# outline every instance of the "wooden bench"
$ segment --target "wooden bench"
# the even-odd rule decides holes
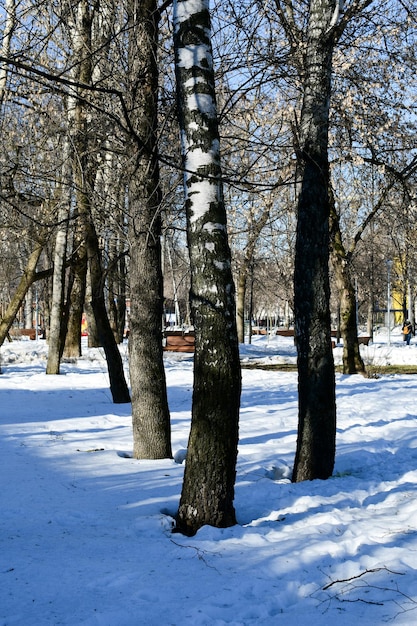
[[[279,329],[276,331],[276,335],[288,337],[294,337],[294,329]],[[371,338],[370,336],[358,336],[358,343],[368,346]],[[339,335],[336,330],[331,330],[331,338],[335,338]],[[332,347],[334,348],[336,345],[336,341],[332,340]]]
[[[294,337],[294,329],[277,329],[276,331],[276,335],[280,336],[289,337]]]
[[[195,336],[194,332],[170,331],[165,331],[164,336],[164,350],[178,352],[186,352],[190,353],[194,352],[195,348]]]
[[[370,336],[359,336],[358,339],[358,343],[364,345],[368,346],[371,338]],[[336,347],[336,343],[333,339],[332,341],[332,347]],[[333,338],[333,335],[332,336]]]
[[[26,329],[12,328],[10,331],[11,338],[12,337],[17,339],[23,336],[27,336],[31,340],[35,340],[36,338],[36,330],[34,329]]]

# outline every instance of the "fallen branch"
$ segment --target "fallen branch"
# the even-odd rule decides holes
[[[396,572],[385,567],[375,568],[366,570],[356,575],[349,578],[336,580],[331,582],[323,587],[323,590],[327,590],[332,586],[336,584],[351,582],[354,580],[358,579],[369,573],[373,573],[381,571],[386,571],[392,574],[403,575],[405,574],[401,572]]]

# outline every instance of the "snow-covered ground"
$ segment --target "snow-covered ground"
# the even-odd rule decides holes
[[[293,484],[289,480],[295,450],[297,423],[297,373],[244,369],[235,505],[239,524],[226,530],[203,527],[193,539],[172,533],[172,517],[178,505],[184,465],[173,460],[137,461],[129,457],[132,446],[130,405],[112,405],[102,351],[85,349],[82,360],[64,363],[61,376],[45,376],[46,343],[41,341],[17,341],[1,347],[0,411],[0,625],[43,626],[224,626],[281,625],[285,626],[417,624],[417,375],[400,375],[371,378],[337,375],[337,458],[332,479]],[[172,423],[173,450],[180,458],[188,439],[192,382],[192,355],[165,354]],[[388,362],[417,364],[416,339],[406,348],[398,333],[392,333],[390,347],[382,334],[362,354],[374,367]],[[242,361],[295,362],[295,351],[291,339],[255,337],[252,345],[242,347]],[[341,348],[335,348],[335,359],[340,362]]]

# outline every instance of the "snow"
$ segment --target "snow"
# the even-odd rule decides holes
[[[239,524],[229,529],[202,528],[193,539],[172,532],[173,517],[179,501],[189,427],[192,383],[192,355],[165,354],[175,460],[137,461],[131,458],[132,440],[130,405],[113,405],[102,351],[85,349],[83,358],[63,364],[61,376],[45,376],[46,342],[21,340],[1,347],[2,373],[0,377],[0,578],[0,625],[166,626],[339,625],[417,624],[417,447],[416,410],[417,377],[412,375],[383,375],[373,378],[337,375],[337,459],[332,479],[293,484],[289,481],[295,450],[297,422],[297,373],[244,368],[239,449],[235,504]],[[375,371],[385,362],[417,364],[416,339],[409,348],[402,344],[399,332],[391,334],[391,347],[382,333],[362,352]],[[252,345],[241,346],[242,362],[295,363],[295,352],[291,338],[255,337]],[[335,349],[335,361],[341,361],[341,347]],[[126,345],[121,347],[126,362]]]
[[[208,43],[193,44],[181,47],[178,50],[178,67],[188,70],[195,68],[206,70],[207,64],[212,65],[213,61],[211,52],[210,37],[210,31],[206,29],[204,31]],[[197,77],[193,77],[184,85],[188,88],[202,81]],[[186,18],[189,19],[190,15]]]
[[[211,206],[219,200],[219,187],[217,181],[208,179],[210,180],[203,180],[193,181],[187,188],[187,197],[191,202],[191,206],[190,221],[191,227],[195,227],[195,223],[209,213]],[[187,155],[186,167],[188,172],[198,172],[199,167],[192,157],[193,153],[191,150]],[[188,179],[192,178],[193,174],[187,174]]]
[[[215,119],[216,113],[216,105],[212,96],[211,95],[196,91],[196,89],[192,86],[200,81],[194,80],[194,76],[191,81],[187,81],[187,85],[189,88],[189,92],[186,99],[186,110],[191,112],[194,111],[203,112],[204,116],[207,118]],[[194,121],[189,126],[190,131],[194,131]],[[208,153],[202,152],[203,157]],[[189,86],[191,83],[191,89]],[[216,150],[215,146],[213,149]],[[210,158],[209,164],[211,162]]]
[[[191,15],[201,12],[209,10],[209,5],[208,0],[178,0],[174,5],[174,14],[176,22],[181,22],[185,21],[189,19]]]

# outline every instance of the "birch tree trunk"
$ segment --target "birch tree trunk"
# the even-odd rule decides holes
[[[162,332],[163,299],[161,251],[161,219],[160,208],[161,198],[157,143],[158,53],[158,13],[156,0],[129,0],[128,10],[129,44],[129,94],[132,126],[135,132],[131,135],[130,155],[131,170],[129,184],[130,291],[131,299],[129,347],[130,378],[132,394],[132,410],[134,457],[140,459],[154,459],[172,457],[170,423],[163,358]]]
[[[118,264],[118,297],[116,306],[117,310],[118,331],[117,333],[119,342],[123,344],[124,333],[125,335],[126,317],[127,308],[126,303],[126,296],[127,298],[126,290],[127,272],[125,256],[126,255],[122,254]]]
[[[5,0],[4,6],[5,20],[5,24],[2,37],[1,50],[1,55],[7,58],[10,53],[11,43],[13,32],[16,26],[16,0]],[[0,65],[0,112],[6,95],[7,73],[7,67],[5,63],[4,65]]]
[[[48,335],[48,357],[47,361],[46,374],[56,375],[60,373],[60,362],[63,349],[64,300],[65,286],[65,264],[67,247],[68,227],[68,219],[70,214],[71,192],[71,169],[70,165],[71,159],[71,152],[69,138],[65,138],[63,153],[64,157],[62,167],[63,184],[61,187],[61,198],[59,203],[58,216],[58,223],[55,244],[53,269],[52,290],[50,323]]]
[[[334,365],[331,343],[329,297],[329,235],[330,191],[328,149],[328,134],[331,88],[332,58],[334,39],[330,26],[334,7],[334,0],[311,0],[306,43],[303,84],[303,103],[301,113],[297,162],[301,184],[298,206],[294,284],[294,303],[298,362],[299,417],[297,447],[293,475],[293,481],[329,478],[332,474],[335,456],[336,415]]]
[[[211,44],[211,29],[208,0],[179,0],[174,3],[174,38],[178,104],[184,167],[188,242],[191,268],[191,309],[195,332],[194,378],[191,427],[182,493],[177,518],[178,530],[189,535],[195,534],[200,527],[206,524],[218,527],[227,527],[236,523],[233,502],[237,452],[241,378],[236,325],[235,292],[233,281],[221,176],[220,151]]]
[[[85,230],[79,203],[76,201],[72,231],[72,250],[70,272],[67,289],[64,325],[65,323],[65,335],[64,355],[69,358],[81,356],[81,326],[86,294],[87,269],[88,265],[87,258],[87,251],[85,243]],[[69,34],[69,38],[72,49],[74,70],[71,76],[75,81],[79,81],[84,70],[79,66],[84,55],[92,51],[85,48],[83,32],[84,25],[82,20],[87,19],[88,10],[85,5],[85,1],[82,1],[72,10],[65,13],[66,24]],[[79,163],[75,145],[79,140],[79,132],[76,127],[76,102],[74,98],[73,107],[70,107],[71,115],[69,122],[70,127],[68,131],[73,148],[73,178],[76,179],[79,168],[83,166]],[[83,182],[82,173],[77,176]],[[82,182],[79,191],[83,189]],[[84,162],[87,155],[83,155]]]

